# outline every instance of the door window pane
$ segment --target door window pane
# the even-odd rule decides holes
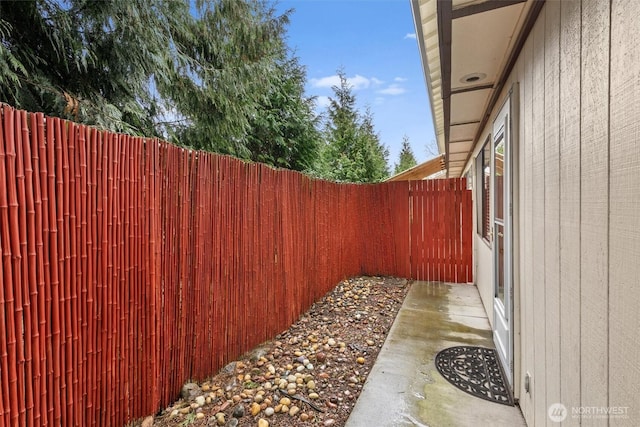
[[[496,224],[495,229],[496,234],[494,243],[494,247],[497,252],[497,260],[496,279],[496,298],[502,301],[503,307],[506,307],[504,292],[504,273],[505,269],[504,260],[504,226],[502,225]],[[506,312],[505,315],[506,318]]]
[[[494,163],[495,173],[495,186],[494,190],[495,192],[494,196],[495,206],[495,219],[498,221],[504,221],[504,138],[500,137],[495,146],[495,159]]]
[[[490,215],[490,193],[491,171],[491,147],[490,138],[489,138],[478,154],[476,159],[477,171],[477,215],[477,231],[485,240],[490,241],[491,220]]]

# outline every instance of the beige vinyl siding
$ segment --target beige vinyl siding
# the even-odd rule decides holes
[[[608,362],[609,405],[626,406],[630,408],[629,420],[612,420],[611,425],[638,425],[640,421],[640,320],[640,95],[640,32],[639,28],[640,4],[637,0],[613,1],[611,15],[611,53],[610,105],[609,184],[610,213],[609,218],[609,349]]]
[[[515,346],[517,396],[528,426],[554,425],[546,414],[550,404],[563,403],[570,412],[563,425],[579,425],[579,420],[571,416],[572,407],[629,407],[628,417],[611,419],[609,425],[636,426],[640,420],[640,273],[640,76],[640,3],[636,0],[569,0],[560,2],[547,1],[526,42],[505,88],[519,82],[515,202],[517,215],[514,219],[516,240],[515,295],[519,295],[519,345]],[[479,265],[489,259],[483,251],[478,260],[477,284],[487,308],[492,304],[492,265]],[[603,418],[584,418],[581,425],[607,425]],[[531,394],[525,393],[523,378],[528,371],[532,376]]]

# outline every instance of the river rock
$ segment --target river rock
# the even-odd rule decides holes
[[[245,414],[245,409],[243,405],[241,404],[237,406],[236,407],[233,411],[232,416],[235,418],[240,418],[244,416]]]
[[[195,383],[190,382],[184,384],[181,390],[181,397],[184,399],[189,399],[194,397],[200,394],[201,390],[199,386]]]

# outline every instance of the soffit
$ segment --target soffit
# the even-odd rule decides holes
[[[541,0],[488,0],[480,1],[458,0],[412,0],[412,5],[425,76],[428,85],[439,149],[445,156],[445,165],[451,177],[460,176],[480,135],[503,84],[514,56],[528,27],[528,21],[534,20],[542,4]],[[474,75],[480,77],[468,82],[467,77]]]

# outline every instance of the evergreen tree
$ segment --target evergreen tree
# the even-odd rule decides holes
[[[317,123],[317,118],[314,112],[314,99],[305,97],[304,92],[306,77],[305,71],[296,57],[283,57],[277,64],[275,76],[276,81],[272,86],[267,96],[260,104],[256,116],[251,119],[247,145],[253,160],[285,168],[301,171],[307,171],[311,170],[318,155],[320,134],[316,127]]]
[[[165,77],[169,70],[164,57],[171,44],[170,30],[189,16],[188,3],[165,0],[117,0],[108,2],[80,0],[37,0],[33,1],[0,1],[0,99],[17,107],[63,117],[117,131],[148,134],[154,134],[153,118],[156,106],[149,83],[154,77]]]
[[[305,75],[296,58],[286,55],[285,33],[289,15],[276,16],[274,9],[261,0],[199,0],[193,4],[187,0],[124,0],[102,1],[76,0],[42,0],[28,1],[0,1],[0,100],[16,107],[61,117],[115,131],[152,136],[161,136],[179,144],[266,162],[277,166],[305,169],[316,154],[317,134],[310,100],[303,97]]]
[[[389,176],[388,161],[389,153],[388,148],[381,143],[378,133],[374,130],[373,121],[373,116],[371,111],[368,107],[361,119],[359,137],[361,141],[359,145],[363,151],[363,157],[365,173],[363,182],[378,182],[383,180]]]
[[[361,118],[356,107],[356,100],[351,87],[348,83],[344,70],[339,69],[337,73],[340,80],[340,86],[333,86],[334,97],[330,98],[330,104],[328,108],[328,120],[325,127],[325,145],[322,150],[323,168],[319,173],[326,178],[338,181],[355,182],[375,182],[384,179],[388,174],[387,160],[388,152],[384,146],[380,143],[379,138],[373,127],[373,117],[369,109]]]
[[[408,136],[404,135],[402,143],[402,147],[399,156],[399,162],[395,165],[394,174],[398,174],[412,167],[417,165],[417,163],[411,147],[410,145]]]
[[[166,98],[168,105],[174,106],[178,124],[172,129],[174,138],[180,143],[194,147],[232,155],[247,159],[252,157],[247,142],[251,119],[258,115],[261,103],[267,98],[276,81],[277,61],[281,56],[281,51],[288,15],[276,17],[273,10],[258,0],[214,0],[197,2],[196,17],[191,16],[182,27],[175,27],[172,33],[176,51],[181,53],[177,58],[166,58],[174,63],[169,77],[158,81],[159,92]]]

